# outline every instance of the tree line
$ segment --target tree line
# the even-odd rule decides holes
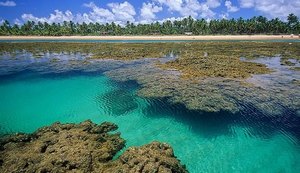
[[[184,34],[203,35],[216,35],[214,34],[231,35],[256,34],[300,34],[300,23],[298,17],[292,13],[287,16],[287,21],[283,21],[278,18],[275,18],[270,20],[263,16],[253,17],[249,19],[237,18],[239,19],[216,19],[208,21],[204,19],[194,19],[190,16],[181,20],[177,20],[173,21],[167,20],[161,23],[157,22],[146,24],[135,24],[128,21],[126,25],[122,26],[113,22],[104,24],[96,23],[86,23],[84,22],[81,24],[70,21],[65,21],[62,23],[52,23],[28,21],[22,25],[18,25],[16,24],[12,25],[6,20],[0,25],[0,35],[5,36],[16,35],[56,36],[88,35],[180,35]]]

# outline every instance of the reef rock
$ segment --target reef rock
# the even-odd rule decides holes
[[[169,144],[157,142],[152,142],[152,143],[145,145],[141,147],[132,147],[125,151],[114,164],[116,164],[110,169],[108,169],[108,172],[124,172],[122,173],[131,172],[145,172],[174,173],[179,173],[186,172],[185,167],[181,165],[174,155],[173,150]]]
[[[22,134],[20,133],[3,137],[0,140],[0,173],[13,172],[102,172],[179,172],[188,172],[175,157],[172,148],[168,144],[156,142],[140,147],[132,147],[125,151],[119,158],[112,160],[116,153],[122,149],[125,145],[125,140],[120,137],[120,133],[107,133],[118,129],[116,124],[105,122],[99,125],[92,123],[89,119],[79,124],[66,124],[54,123],[53,125],[41,128],[31,134]]]

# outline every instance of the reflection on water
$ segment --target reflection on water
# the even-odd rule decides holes
[[[299,80],[300,78],[300,73],[299,71],[291,70],[289,66],[281,65],[281,57],[266,57],[262,58],[259,58],[252,61],[252,62],[263,63],[261,64],[266,64],[268,68],[269,68],[275,71],[271,74],[255,75],[246,81],[253,83],[262,87],[266,89],[270,89],[287,87],[290,86],[292,87],[291,83],[295,80]],[[300,64],[298,64],[296,60],[289,60],[295,62],[295,66],[299,66]]]
[[[267,89],[273,90],[271,96],[280,87],[295,88],[297,87],[289,84],[292,78],[300,79],[296,74],[285,74],[283,67],[278,66],[278,71],[265,76],[274,84],[258,91],[263,94],[257,96],[252,93],[259,92],[255,89],[241,88],[240,82],[214,80],[194,84],[188,83],[178,84],[180,79],[179,74],[172,71],[158,71],[153,62],[157,62],[157,59],[147,59],[127,62],[107,60],[89,60],[86,55],[78,55],[77,60],[64,64],[70,60],[61,53],[62,58],[57,61],[51,62],[47,59],[58,55],[49,54],[48,58],[41,60],[22,62],[28,55],[24,55],[14,60],[10,57],[0,57],[1,72],[0,81],[0,133],[21,131],[30,133],[39,127],[50,124],[56,121],[67,122],[79,122],[90,118],[95,122],[111,121],[119,125],[122,135],[127,141],[127,147],[134,145],[140,145],[156,140],[170,143],[179,159],[185,164],[190,172],[300,172],[300,149],[299,145],[300,133],[300,121],[299,110],[287,106],[274,98],[281,97],[280,93],[274,95],[277,97],[270,97]],[[234,114],[228,110],[222,110],[215,112],[208,112],[204,110],[190,110],[181,102],[173,102],[178,94],[197,94],[200,87],[201,91],[208,90],[210,94],[202,92],[203,99],[207,98],[204,103],[211,106],[217,104],[224,106],[226,101],[235,103],[239,108]],[[155,91],[162,89],[169,93],[169,97],[151,98],[139,97],[136,92],[140,92],[141,87],[151,87],[157,89]],[[257,106],[257,102],[268,103],[260,100],[263,95],[276,109],[280,108],[280,115],[274,115],[270,112],[266,113],[263,109]],[[102,72],[115,76],[121,77],[125,82],[116,81],[104,76]],[[273,65],[268,65],[276,70],[277,58],[265,62]],[[222,97],[216,97],[216,94],[227,94],[223,105]],[[163,79],[168,79],[172,76],[171,84]],[[294,91],[294,97],[299,98],[298,92]],[[277,78],[271,75],[279,73]],[[280,92],[284,92],[287,88],[283,88]],[[15,62],[16,68],[10,62]],[[83,63],[86,59],[90,63]],[[265,78],[262,82],[269,82]],[[238,98],[247,98],[246,101]],[[192,103],[189,99],[184,101]],[[155,76],[157,72],[161,76]],[[197,100],[198,96],[192,99]],[[244,95],[239,97],[235,95]]]

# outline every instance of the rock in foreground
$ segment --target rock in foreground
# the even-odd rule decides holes
[[[6,173],[7,172],[106,172],[179,172],[187,172],[174,155],[172,148],[168,144],[156,142],[140,147],[134,147],[127,149],[117,160],[112,160],[116,153],[122,149],[125,145],[125,140],[120,137],[120,133],[107,133],[118,128],[115,124],[107,122],[97,125],[88,120],[79,124],[65,124],[55,123],[50,126],[41,128],[31,134],[17,134],[0,138],[0,172]]]

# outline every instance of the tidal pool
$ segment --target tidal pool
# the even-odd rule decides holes
[[[153,66],[156,60],[145,59],[136,61],[92,60],[87,63],[85,61],[89,54],[55,54],[47,53],[47,57],[43,56],[36,59],[30,54],[22,52],[15,58],[3,54],[0,60],[0,134],[19,132],[32,132],[42,126],[49,125],[57,121],[64,122],[79,122],[89,119],[96,123],[107,121],[115,123],[119,126],[119,130],[126,141],[126,147],[143,145],[154,140],[170,143],[174,149],[175,154],[191,173],[209,172],[300,172],[300,123],[299,108],[294,108],[297,103],[291,102],[300,98],[296,89],[300,86],[289,83],[295,79],[299,81],[299,72],[287,76],[287,68],[278,68],[274,73],[254,76],[249,81],[256,85],[260,84],[269,79],[269,85],[258,85],[262,90],[251,89],[242,98],[250,98],[246,103],[234,97],[236,89],[229,90],[229,87],[239,87],[236,83],[220,84],[213,82],[212,96],[218,89],[230,101],[238,105],[237,111],[233,112],[223,109],[212,112],[187,109],[183,102],[174,102],[170,97],[177,97],[171,94],[167,97],[144,97],[139,93],[142,87],[151,87],[158,90],[156,83],[149,83],[149,79],[160,82],[161,87],[175,92],[174,86],[179,83],[180,75],[179,71],[168,71],[164,73]],[[272,115],[272,111],[264,112],[262,107],[254,105],[254,100],[262,97],[253,98],[257,91],[265,98],[264,103],[272,103],[272,109],[281,108]],[[287,85],[291,85],[287,89],[293,91],[285,96],[295,96],[284,104],[280,100],[283,95],[273,91]],[[219,104],[223,106],[222,102],[217,102],[223,98],[216,95],[216,97],[203,97],[205,104],[212,105]],[[279,59],[264,59],[270,69],[274,63],[278,66]],[[188,83],[186,88],[180,86],[179,89],[196,90],[198,85]],[[167,82],[163,83],[164,77],[173,76],[173,85]],[[160,62],[172,61],[174,57],[167,57]],[[157,73],[162,74],[161,76],[150,76]],[[211,84],[207,82],[202,89]],[[281,97],[268,97],[272,95]],[[51,61],[55,57],[56,61]],[[293,106],[285,106],[289,104]]]

